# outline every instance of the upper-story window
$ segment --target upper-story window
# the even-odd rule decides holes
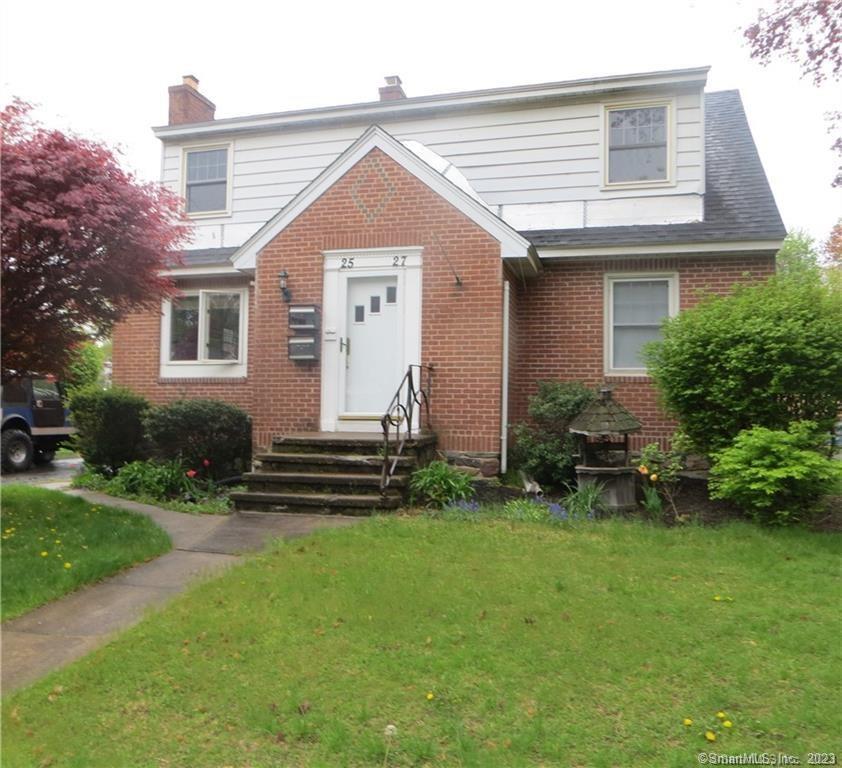
[[[186,208],[188,214],[225,213],[228,208],[229,162],[229,146],[185,150],[185,188]]]
[[[620,184],[646,182],[664,182],[669,180],[669,107],[665,104],[637,107],[607,108],[607,143],[608,147],[607,184]]]

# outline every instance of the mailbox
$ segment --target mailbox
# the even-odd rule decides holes
[[[313,361],[319,359],[319,339],[317,334],[311,335],[298,335],[289,337],[288,342],[288,356],[290,360],[303,361]]]
[[[320,325],[319,320],[319,307],[314,305],[297,305],[289,307],[289,328],[295,332],[301,331],[310,332],[317,331]]]

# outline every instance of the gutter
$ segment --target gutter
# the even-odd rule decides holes
[[[510,302],[510,282],[504,278],[502,303],[503,309],[502,338],[502,382],[501,413],[501,433],[500,444],[501,448],[500,465],[501,475],[507,471],[508,431],[509,363],[509,348],[510,320],[509,316]]]

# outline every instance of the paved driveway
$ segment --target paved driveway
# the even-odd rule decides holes
[[[2,480],[3,484],[11,483],[41,486],[49,488],[61,488],[69,486],[72,477],[79,472],[83,463],[82,458],[56,459],[49,464],[41,466],[34,466],[25,472],[11,472],[2,474]]]

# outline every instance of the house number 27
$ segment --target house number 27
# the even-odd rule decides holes
[[[393,266],[398,267],[406,267],[406,255],[393,255]]]

